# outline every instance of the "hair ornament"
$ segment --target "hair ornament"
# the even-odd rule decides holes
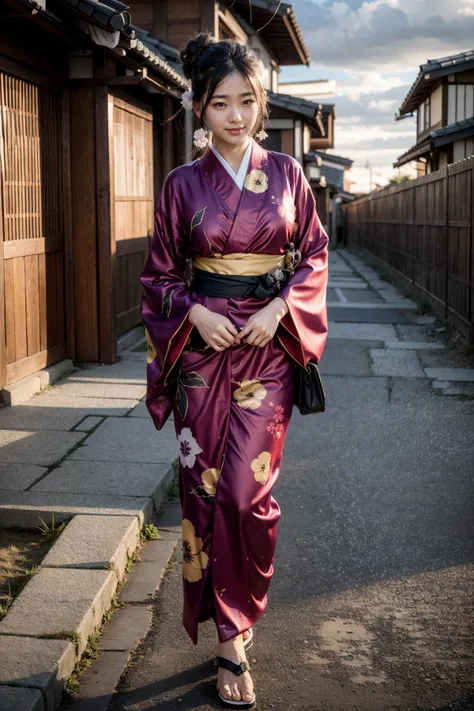
[[[193,108],[193,99],[194,93],[191,89],[190,91],[187,91],[183,92],[181,99],[181,103],[182,107],[186,110],[192,110]]]
[[[255,137],[260,141],[261,141],[265,140],[268,136],[263,127],[255,134]]]
[[[209,143],[209,139],[206,130],[202,128],[195,130],[193,135],[194,139],[194,144],[196,148],[200,148],[202,149],[206,147]]]

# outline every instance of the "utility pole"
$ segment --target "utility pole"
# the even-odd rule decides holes
[[[372,176],[372,168],[368,159],[367,160],[365,166],[365,168],[369,170],[369,192],[373,191],[372,190],[372,183],[373,185]]]

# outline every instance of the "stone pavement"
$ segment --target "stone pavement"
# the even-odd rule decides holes
[[[4,711],[56,710],[60,701],[63,681],[68,678],[85,649],[90,635],[98,629],[125,577],[127,562],[139,545],[141,527],[158,512],[174,474],[171,464],[177,452],[173,421],[169,420],[160,433],[155,429],[144,404],[146,388],[146,352],[129,349],[113,366],[94,364],[78,367],[56,384],[13,407],[0,407],[0,526],[33,528],[42,523],[68,523],[44,559],[39,571],[26,584],[0,623],[0,708]],[[154,575],[130,576],[127,592],[129,602],[147,602],[159,584],[162,572],[177,542],[176,535],[171,547],[165,531],[161,539],[152,543]]]
[[[347,248],[330,252],[330,278],[328,289],[329,337],[320,368],[328,396],[328,410],[324,415],[304,418],[295,413],[288,437],[287,472],[281,483],[288,513],[280,547],[280,583],[276,575],[273,594],[281,617],[267,627],[267,659],[260,676],[259,698],[275,704],[275,695],[271,693],[277,673],[281,707],[345,709],[345,690],[313,706],[312,699],[332,681],[318,679],[313,687],[304,684],[297,703],[283,688],[288,666],[283,658],[276,665],[270,651],[279,648],[289,628],[308,631],[289,640],[292,659],[301,658],[301,637],[312,636],[306,622],[321,611],[307,610],[304,619],[289,615],[289,607],[302,607],[317,593],[328,596],[352,575],[354,585],[418,567],[426,540],[430,540],[433,567],[467,561],[464,506],[469,506],[468,482],[460,483],[459,472],[473,471],[474,457],[468,434],[474,412],[474,360],[470,350],[433,316],[420,314],[415,305]],[[54,509],[57,521],[71,519],[38,573],[33,577],[0,625],[0,698],[0,707],[20,711],[56,708],[61,680],[66,678],[124,574],[126,555],[136,547],[139,526],[156,512],[177,446],[172,421],[158,434],[144,407],[146,353],[126,352],[115,366],[88,366],[17,407],[0,409],[0,517],[10,525],[30,525]],[[170,598],[156,602],[162,612],[158,635],[156,625],[143,643],[152,650],[139,666],[127,669],[110,709],[143,709],[154,703],[165,709],[209,709],[215,707],[202,692],[199,673],[186,677],[188,668],[200,669],[210,655],[189,645],[180,626],[180,569],[178,565],[167,577]],[[82,682],[80,698],[104,710],[131,652],[132,644],[106,651],[116,662],[96,661]],[[302,507],[322,487],[330,486],[334,476],[341,500],[328,500],[324,489],[319,492],[329,509],[319,511],[317,539],[305,545],[314,525],[314,513]],[[444,505],[432,504],[437,516],[418,515],[415,506],[432,496],[437,486],[446,491]],[[307,675],[328,664],[315,631]],[[387,493],[378,503],[387,508],[382,529],[376,532],[372,500],[382,484]],[[384,684],[384,674],[373,671],[364,678],[364,660],[352,664],[362,667],[358,685]],[[382,686],[369,702],[361,698],[359,708],[389,708]],[[383,551],[383,569],[370,568],[372,551],[361,548],[372,537],[376,551]],[[79,634],[76,650],[67,639],[39,639],[71,628]],[[336,650],[335,631],[323,625],[323,648]],[[139,580],[126,601],[146,600]],[[17,668],[1,666],[16,643]],[[325,467],[312,489],[305,492],[318,462]],[[322,440],[318,456],[313,452],[312,427]],[[294,599],[293,579],[300,580],[299,601]],[[421,470],[425,478],[419,491],[415,481]],[[69,604],[74,590],[81,592],[75,606]],[[332,552],[318,546],[333,539]],[[203,633],[204,641],[214,639],[209,627]],[[424,530],[419,521],[430,522],[435,530]],[[265,614],[258,626],[265,637]],[[348,653],[349,635],[339,656]],[[58,617],[47,615],[54,602]],[[362,643],[367,646],[370,634],[363,631]],[[350,623],[356,639],[362,630]],[[450,507],[449,518],[443,521],[444,507]],[[393,591],[380,592],[388,600]],[[334,607],[335,620],[343,613]],[[459,585],[466,585],[460,572]]]

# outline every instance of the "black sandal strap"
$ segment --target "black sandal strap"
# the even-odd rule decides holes
[[[214,666],[225,668],[234,673],[237,677],[249,669],[248,661],[244,661],[238,664],[224,657],[219,656],[214,659]]]

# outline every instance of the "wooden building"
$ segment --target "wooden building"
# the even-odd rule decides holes
[[[188,86],[180,72],[176,49],[134,30],[126,6],[115,0],[109,5],[83,0],[36,2],[29,0],[5,0],[0,6],[0,314],[0,388],[6,396],[8,386],[64,359],[112,363],[116,360],[118,336],[141,323],[141,289],[139,278],[150,242],[153,226],[154,201],[165,175],[179,163],[189,161],[190,136],[166,119],[180,108],[180,95]]]
[[[469,157],[474,154],[474,49],[454,56],[431,60],[421,66],[418,76],[400,107],[397,121],[416,114],[417,124],[416,143],[394,163],[394,167],[400,167],[415,160],[418,176],[424,175],[443,168],[452,163]]]

